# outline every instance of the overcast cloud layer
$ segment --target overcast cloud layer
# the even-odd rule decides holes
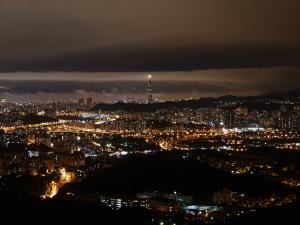
[[[0,50],[0,71],[7,71],[58,71],[127,71],[184,70],[208,68],[265,67],[278,66],[299,65],[300,51],[299,41],[300,37],[300,2],[296,0],[202,0],[103,0],[53,0],[49,1],[31,0],[2,0],[0,4],[0,25],[1,31]]]

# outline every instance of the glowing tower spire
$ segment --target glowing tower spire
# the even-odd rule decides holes
[[[153,99],[152,92],[153,92],[152,85],[152,75],[148,75],[148,79],[146,91],[147,91],[147,102],[148,104],[153,103]]]

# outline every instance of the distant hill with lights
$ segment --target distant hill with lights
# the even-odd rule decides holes
[[[141,103],[129,103],[119,102],[112,104],[104,103],[100,103],[95,106],[90,110],[95,111],[110,111],[147,112],[155,111],[170,108],[176,108],[180,109],[185,108],[190,108],[195,109],[205,107],[213,107],[222,105],[225,106],[231,106],[235,104],[242,105],[246,105],[252,108],[258,107],[258,109],[261,107],[273,108],[277,108],[280,102],[287,101],[300,102],[300,89],[287,92],[279,92],[256,96],[252,96],[240,97],[229,95],[216,98],[206,98],[183,100],[160,102],[155,102],[151,104]],[[264,103],[266,104],[257,104],[257,102]]]

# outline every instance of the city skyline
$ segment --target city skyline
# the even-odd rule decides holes
[[[18,73],[0,74],[0,84],[4,89],[1,97],[14,102],[38,101],[57,100],[67,100],[71,98],[92,97],[96,100],[110,103],[118,101],[126,101],[127,98],[134,98],[135,101],[142,102],[145,97],[145,89],[148,74],[139,72],[127,73],[93,73],[75,72],[71,73],[65,72],[32,73],[28,72],[20,72]],[[190,71],[182,72],[154,72],[152,73],[155,84],[152,95],[160,100],[177,100],[191,98],[195,99],[205,97],[218,97],[226,95],[245,96],[267,94],[275,92],[286,92],[299,89],[300,85],[297,78],[300,71],[298,68],[284,67],[278,68],[265,68],[262,72],[260,68],[238,69]]]

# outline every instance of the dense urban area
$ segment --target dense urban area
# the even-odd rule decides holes
[[[2,204],[12,205],[11,199],[23,198],[32,203],[32,207],[24,207],[22,216],[28,217],[38,214],[45,216],[45,211],[53,211],[57,203],[61,208],[59,213],[64,213],[64,206],[71,212],[90,211],[94,219],[99,212],[106,212],[96,220],[111,221],[118,220],[134,224],[138,221],[142,224],[238,224],[240,218],[255,218],[274,211],[279,213],[295,211],[299,205],[300,173],[300,99],[296,92],[277,95],[275,94],[253,97],[239,97],[229,96],[196,100],[190,99],[178,101],[160,102],[152,99],[151,91],[151,83],[148,83],[148,103],[122,102],[111,104],[95,103],[92,98],[75,100],[38,103],[17,103],[1,102],[0,113],[1,132],[0,139],[0,194],[4,200]]]

